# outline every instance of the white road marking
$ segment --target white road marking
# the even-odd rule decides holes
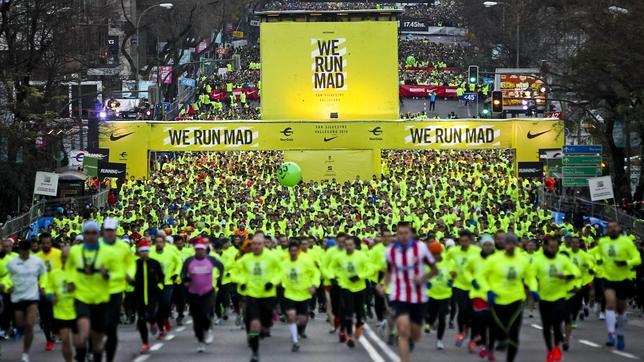
[[[597,348],[601,347],[600,345],[590,341],[582,339],[580,339],[579,342],[580,343],[588,346]]]
[[[182,327],[179,327],[175,330],[178,332],[182,332],[187,328],[184,326],[180,326]]]
[[[175,338],[175,335],[173,334],[169,334],[165,336],[164,341],[169,341]]]
[[[194,322],[191,320],[189,320],[185,322],[186,325],[190,325]]]
[[[144,354],[146,355],[141,355],[134,359],[133,362],[143,362],[147,360],[150,356],[149,354]]]
[[[157,343],[155,344],[150,347],[150,351],[156,351],[162,348],[164,344],[162,343]]]
[[[635,359],[637,360],[640,358],[632,354],[625,352],[616,350],[612,350],[612,354],[613,353],[620,356],[631,359]]]
[[[532,327],[539,330],[543,330],[543,327],[541,325],[535,324],[531,324],[531,328]]]
[[[643,322],[639,320],[634,320],[629,319],[627,323],[630,325],[636,326],[639,327],[644,328],[644,322]]]
[[[364,330],[367,334],[378,346],[386,355],[392,362],[399,362],[400,360],[399,356],[383,341],[379,337],[372,329],[367,323],[363,325]]]
[[[366,337],[362,336],[357,340],[362,344],[362,345],[370,357],[373,362],[385,362],[385,361],[371,344]]]

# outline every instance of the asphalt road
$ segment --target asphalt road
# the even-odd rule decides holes
[[[285,324],[277,322],[272,331],[272,337],[262,340],[260,346],[261,361],[269,362],[303,361],[364,362],[398,361],[396,354],[379,336],[374,321],[370,322],[356,347],[352,349],[337,342],[337,335],[328,334],[328,327],[319,315],[310,325],[307,331],[309,338],[301,341],[301,350],[297,353],[290,352],[290,338]],[[243,330],[235,326],[233,320],[229,320],[214,328],[215,342],[207,348],[206,353],[197,353],[191,324],[174,329],[165,340],[151,342],[151,354],[139,356],[140,340],[133,324],[120,327],[117,361],[149,362],[202,361],[247,361],[250,355]],[[571,350],[564,355],[564,362],[619,361],[644,360],[644,319],[637,315],[630,314],[626,332],[627,349],[622,353],[603,346],[605,335],[604,323],[593,316],[580,324],[573,334]],[[413,354],[413,361],[451,362],[480,361],[478,357],[467,353],[465,347],[457,348],[453,345],[455,330],[448,329],[444,341],[447,349],[440,351],[435,350],[435,332],[423,335]],[[545,360],[545,351],[539,317],[530,318],[524,316],[517,362],[539,362]],[[44,337],[38,329],[31,355],[31,362],[62,360],[59,344],[52,353],[44,351]],[[21,344],[18,340],[1,341],[2,360],[19,361]],[[505,357],[502,352],[497,352],[497,361],[503,361]]]
[[[450,112],[454,112],[458,118],[473,118],[476,114],[476,104],[471,104],[466,107],[463,103],[460,103],[456,100],[437,98],[436,105],[436,110],[430,112],[428,111],[429,103],[426,99],[417,99],[405,98],[400,105],[400,113],[412,112],[413,113],[425,111],[430,119],[435,116],[441,117],[443,119],[447,119]]]

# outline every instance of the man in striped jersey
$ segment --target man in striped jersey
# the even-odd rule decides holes
[[[410,362],[410,352],[414,344],[420,337],[425,305],[428,300],[426,282],[437,273],[434,259],[424,243],[417,241],[414,232],[409,222],[402,221],[397,224],[395,242],[386,249],[385,255],[387,267],[383,284],[377,286],[379,293],[384,295],[385,291],[384,285],[388,286],[389,300],[395,312],[396,325],[399,338],[398,342],[401,362]],[[425,271],[425,265],[429,266],[430,270],[427,274]]]

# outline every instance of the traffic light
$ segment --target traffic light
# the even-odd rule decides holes
[[[503,112],[503,96],[501,91],[493,91],[492,94],[492,112],[499,113]]]
[[[479,76],[479,67],[475,65],[470,65],[468,68],[468,83],[471,84],[478,84]]]

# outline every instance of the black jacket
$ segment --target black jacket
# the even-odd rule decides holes
[[[147,277],[147,287],[148,303],[157,297],[161,292],[159,285],[163,286],[164,282],[164,275],[162,269],[162,267],[159,262],[153,259],[144,260],[140,258],[136,260],[136,272],[133,283],[135,296],[136,300],[143,303],[144,301],[144,277]],[[147,275],[144,276],[144,265],[147,265]]]

